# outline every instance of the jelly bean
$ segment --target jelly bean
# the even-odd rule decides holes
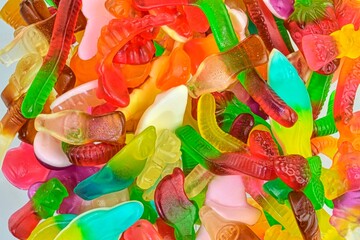
[[[155,202],[156,208],[161,218],[165,221],[171,226],[175,227],[175,233],[176,239],[195,239],[195,232],[193,226],[198,217],[197,206],[192,203],[187,197],[184,191],[184,175],[182,171],[177,167],[172,174],[164,177],[160,182],[157,187],[155,193]]]
[[[92,116],[80,111],[68,110],[50,114],[42,114],[37,117],[35,121],[35,127],[38,131],[42,131],[47,133],[60,140],[70,144],[78,145],[98,141],[103,141],[124,142],[125,132],[124,123],[125,125],[125,116],[120,112],[116,112],[100,116]]]
[[[33,230],[41,219],[51,217],[54,213],[59,207],[64,197],[68,195],[66,188],[62,185],[60,181],[55,178],[43,184],[40,187],[36,192],[32,199],[26,204],[12,215],[9,220],[9,228],[13,235],[18,238],[23,239],[27,239],[30,235]]]
[[[86,200],[91,200],[104,194],[122,190],[129,186],[133,182],[135,178],[143,169],[147,159],[154,151],[156,137],[155,128],[153,127],[149,127],[138,135],[127,145],[119,152],[109,160],[109,162],[97,173],[78,184],[74,191],[77,195]]]
[[[129,202],[123,203],[115,206],[111,208],[100,208],[90,211],[84,213],[78,216],[71,221],[55,238],[55,240],[61,240],[75,238],[80,240],[84,239],[91,240],[102,238],[113,239],[118,237],[123,232],[138,220],[144,210],[140,202],[134,201]],[[100,224],[102,227],[99,228]]]

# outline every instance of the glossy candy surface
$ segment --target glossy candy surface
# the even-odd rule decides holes
[[[5,156],[2,169],[4,175],[15,187],[26,190],[30,200],[9,218],[9,230],[17,239],[97,239],[137,239],[172,240],[249,239],[282,240],[319,239],[328,240],[359,239],[360,141],[360,116],[357,92],[360,81],[360,3],[354,0],[243,0],[97,0],[8,0],[0,11],[0,18],[14,29],[13,39],[0,50],[0,63],[16,67],[1,95],[7,109],[0,121],[0,160]],[[22,142],[18,147],[6,152],[16,134]],[[10,193],[4,192],[3,197],[12,201]],[[13,206],[3,205],[4,210]],[[0,219],[7,219],[6,213]]]

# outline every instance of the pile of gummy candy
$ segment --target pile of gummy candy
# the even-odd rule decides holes
[[[18,64],[1,96],[8,110],[2,118],[0,128],[0,155],[3,175],[16,187],[28,191],[29,201],[11,216],[8,222],[9,231],[18,239],[95,240],[248,239],[283,240],[298,239],[319,240],[360,239],[360,112],[354,112],[353,107],[360,78],[360,1],[353,0],[87,0],[8,0],[0,12],[1,19],[14,28],[14,39],[0,51],[0,62],[5,65]],[[20,146],[7,151],[16,134],[21,141]],[[331,166],[326,168],[325,158],[331,159]],[[329,85],[337,87],[332,93]]]

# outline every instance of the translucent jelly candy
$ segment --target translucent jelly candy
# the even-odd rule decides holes
[[[96,174],[95,174],[78,184],[74,191],[82,198],[86,200],[91,200],[104,194],[122,190],[129,186],[134,180],[136,176],[140,174],[144,167],[147,159],[154,151],[156,137],[155,128],[153,127],[149,127],[138,135],[118,153],[110,159],[108,163]]]
[[[330,223],[336,228],[341,235],[345,237],[350,235],[351,237],[351,232],[355,232],[358,225],[359,217],[359,213],[358,209],[359,205],[359,191],[350,191],[339,197],[334,200],[334,210],[333,214],[330,219]],[[356,233],[353,234],[356,235]]]
[[[214,97],[210,94],[205,94],[200,97],[198,105],[198,122],[199,128],[201,135],[215,147],[221,151],[224,152],[240,151],[245,152],[247,151],[247,146],[239,140],[228,134],[222,131],[218,126],[216,122],[215,113],[215,101]]]
[[[353,59],[360,57],[360,47],[358,43],[355,39],[358,39],[360,35],[360,31],[354,31],[354,25],[350,24],[342,27],[341,30],[336,31],[330,34],[330,36],[324,35],[308,35],[303,38],[303,41],[307,42],[307,44],[303,46],[304,55],[308,63],[310,68],[316,71],[332,61],[336,58],[341,58],[345,56]]]
[[[122,203],[111,208],[99,208],[82,214],[73,219],[56,237],[55,240],[62,240],[75,238],[81,240],[92,240],[104,238],[107,239],[111,239],[118,238],[120,234],[137,221],[140,217],[143,211],[143,207],[140,202],[134,201],[129,201],[131,202]]]
[[[65,64],[70,48],[72,38],[76,23],[76,20],[81,8],[81,0],[74,0],[72,1],[61,1],[57,13],[52,38],[50,42],[49,51],[43,65],[37,74],[26,95],[21,110],[23,115],[28,118],[34,118],[41,112],[46,101],[53,87]]]
[[[255,224],[259,218],[261,214],[259,210],[253,207],[248,204],[246,198],[245,189],[243,185],[241,176],[215,176],[208,185],[208,188],[206,194],[205,205],[212,208],[213,210],[226,219],[251,225]]]
[[[141,219],[142,220],[139,220],[133,225],[125,231],[120,239],[121,240],[161,240],[162,238],[151,223],[145,220]]]
[[[195,233],[193,225],[198,218],[197,207],[193,202],[188,199],[184,191],[184,174],[179,168],[175,168],[173,174],[164,177],[160,182],[155,192],[155,202],[156,208],[161,218],[163,218],[167,223],[175,228],[175,235],[177,239],[195,239]]]
[[[15,28],[14,40],[0,52],[0,61],[7,65],[20,61],[1,96],[8,110],[0,123],[0,155],[4,152],[17,133],[23,144],[7,153],[3,167],[4,174],[14,186],[26,189],[30,202],[12,216],[10,229],[21,239],[155,239],[159,240],[192,239],[322,239],[326,240],[359,239],[358,192],[360,188],[360,113],[357,109],[356,94],[359,83],[359,50],[360,4],[353,0],[258,0],[254,1],[218,0],[83,0],[8,0],[0,12],[0,17]],[[43,190],[50,178],[57,182],[55,189]],[[337,88],[329,96],[330,88]]]
[[[38,225],[36,227],[28,238],[30,240],[51,240],[55,238],[61,230],[67,226],[76,216],[77,215],[69,214],[60,214],[62,215],[57,215],[46,219],[46,220],[42,222]]]
[[[82,200],[74,193],[74,189],[80,182],[94,174],[100,170],[95,167],[89,167],[71,166],[66,168],[60,169],[51,170],[48,176],[48,179],[55,178],[59,180],[66,188],[69,196],[63,200],[57,212],[60,213],[68,213],[77,214],[81,211]]]
[[[182,124],[186,105],[187,101],[187,88],[183,85],[170,89],[156,96],[154,103],[144,112],[137,126],[136,133],[139,133],[149,126],[155,126],[157,131],[165,129],[174,130]],[[176,109],[173,105],[177,105]]]
[[[160,180],[159,178],[165,168],[169,163],[173,163],[180,160],[181,153],[180,148],[181,144],[180,140],[176,136],[175,134],[165,128],[164,130],[160,131],[158,136],[156,140],[155,149],[154,153],[147,160],[143,170],[138,176],[136,181],[138,186],[143,189],[147,189],[153,186],[156,182]]]
[[[48,134],[44,132],[37,132],[35,134],[33,142],[34,150],[36,156],[39,161],[49,167],[60,168],[66,167],[71,165],[71,163],[66,155],[62,149],[61,145],[61,141],[60,141]]]
[[[0,50],[0,62],[6,65],[9,65],[19,60],[26,55],[31,53],[35,53],[41,56],[45,56],[49,48],[49,44],[47,39],[40,30],[38,30],[34,24],[33,25],[27,26],[21,29],[12,42]]]
[[[74,145],[70,145],[64,142],[63,141],[62,146],[63,150],[66,154],[69,159],[69,161],[75,165],[82,166],[91,166],[100,165],[106,163],[118,152],[119,152],[124,145],[123,143],[108,143],[104,142],[96,144],[97,143],[90,143],[83,145],[78,146]]]
[[[13,28],[16,29],[22,26],[26,26],[27,25],[25,21],[22,18],[19,11],[20,10],[20,6],[21,0],[9,0],[11,1],[7,1],[0,11],[0,18],[3,20]]]
[[[116,112],[100,116],[92,116],[80,111],[68,110],[46,115],[44,114],[38,116],[35,121],[35,128],[39,131],[43,131],[50,134],[56,138],[67,143],[77,145],[98,141],[106,141],[121,142],[125,136],[125,116],[120,112]]]
[[[103,31],[98,42],[98,55],[102,58],[98,67],[99,83],[98,96],[104,99],[115,106],[125,107],[130,103],[129,94],[122,73],[118,69],[113,67],[113,59],[116,53],[128,42],[135,36],[158,26],[169,23],[173,21],[173,16],[166,14],[160,14],[156,16],[147,15],[143,18],[137,18],[115,19],[111,21]],[[114,31],[118,34],[113,34]]]
[[[9,220],[9,228],[13,235],[18,238],[22,239],[26,239],[31,233],[41,219],[44,219],[52,216],[59,207],[64,197],[66,197],[68,194],[65,187],[61,183],[58,179],[54,178],[43,184],[40,187],[30,201],[20,209],[11,216]]]
[[[43,166],[39,163],[35,156],[34,151],[32,146],[26,143],[21,143],[19,147],[10,150],[6,153],[2,167],[2,171],[7,180],[15,186],[22,189],[27,189],[35,182],[44,181],[49,173],[49,170]]]
[[[316,217],[315,211],[309,199],[301,192],[290,192],[289,195],[289,201],[293,210],[295,216],[299,227],[304,239],[321,239],[320,232],[318,224],[317,215]]]
[[[279,156],[279,152],[278,147],[274,141],[270,132],[266,131],[258,130],[258,126],[263,126],[261,125],[257,125],[251,132],[249,137],[248,142],[250,148],[250,152],[255,156],[265,159],[269,159],[269,160],[275,157]]]
[[[254,69],[250,69],[245,71],[245,78],[242,82],[243,86],[254,100],[259,103],[260,106],[264,111],[266,113],[277,122],[281,124],[286,127],[290,127],[294,125],[297,120],[297,115],[294,110],[287,106],[285,102],[266,84],[264,80],[260,78],[260,77]]]
[[[241,114],[239,114],[235,119],[228,133],[237,138],[243,142],[246,143],[251,130],[254,125],[254,118],[251,114],[245,113]]]
[[[303,189],[308,183],[311,176],[309,165],[307,160],[303,157],[299,155],[289,155],[287,156],[279,156],[274,159],[274,166],[276,174],[287,184],[292,188],[297,191]]]
[[[37,0],[38,1],[25,0],[21,2],[19,11],[24,20],[29,24],[30,24],[41,21],[41,20],[49,18],[51,15],[49,11],[45,2]]]
[[[242,223],[226,220],[215,212],[209,207],[205,206],[200,209],[199,213],[202,222],[208,232],[211,239],[240,239],[238,238],[249,240],[256,240],[260,239],[249,227]]]
[[[285,154],[299,154],[305,157],[311,156],[310,139],[312,132],[313,124],[310,99],[305,86],[294,67],[289,62],[286,57],[276,50],[273,50],[270,57],[269,66],[269,85],[287,105],[293,109],[298,114],[298,119],[292,127],[287,128],[272,120],[271,123],[271,128],[276,138],[280,144]]]
[[[235,153],[223,153],[219,158],[211,159],[207,160],[207,166],[209,170],[215,174],[220,175],[237,175],[246,174],[260,179],[267,180],[271,180],[276,178],[276,175],[273,161],[265,160],[251,155],[247,153],[233,152]]]
[[[159,89],[163,90],[167,90],[173,87],[178,86],[187,82],[190,76],[190,59],[186,52],[180,47],[176,47],[170,54],[168,58],[168,66],[166,70],[164,70],[157,80],[156,84]]]
[[[282,52],[282,53],[286,55],[290,53],[285,44],[276,25],[275,21],[271,13],[264,3],[263,1],[258,0],[252,1],[248,0],[244,0],[245,5],[249,14],[250,18],[256,26],[258,30],[259,34],[263,40],[268,50],[270,51],[275,48]]]
[[[105,6],[105,0],[98,1],[84,0],[82,2],[82,11],[87,20],[88,18],[85,30],[84,35],[80,43],[78,50],[78,54],[81,59],[86,60],[90,59],[96,55],[97,47],[97,41],[101,33],[101,28],[106,25],[110,20],[114,18],[107,10]]]
[[[31,53],[21,58],[16,67],[15,71],[9,79],[9,82],[2,93],[2,98],[5,103],[5,105],[9,106],[11,102],[17,99],[26,92],[35,76],[35,74],[41,66],[42,60],[41,56],[35,53]]]
[[[253,35],[243,41],[227,51],[207,57],[200,65],[195,74],[187,83],[190,94],[194,97],[199,97],[201,94],[208,93],[215,91],[223,91],[234,82],[238,73],[245,69],[263,64],[267,61],[268,56],[262,41],[257,35]]]
[[[293,7],[294,1],[295,0],[283,0],[279,1],[269,0],[265,0],[263,1],[271,12],[277,17],[283,19],[287,19],[292,14],[294,10],[294,5]]]

